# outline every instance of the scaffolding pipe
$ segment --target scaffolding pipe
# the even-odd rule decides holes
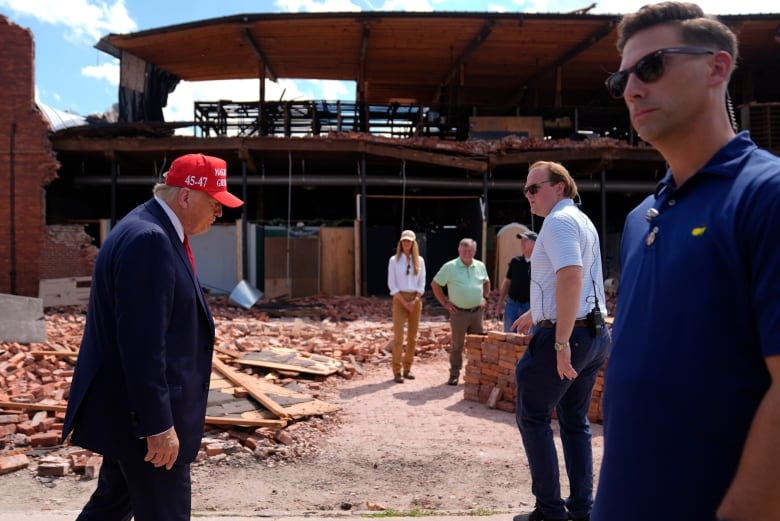
[[[275,176],[249,177],[245,183],[250,186],[286,186],[290,183],[294,186],[321,187],[360,187],[364,186],[377,187],[401,187],[404,182],[395,176],[375,176],[371,177],[334,175],[307,175],[303,176]],[[482,192],[486,190],[503,190],[520,192],[524,186],[524,180],[489,180],[485,182],[481,177],[472,179],[417,178],[407,177],[406,188],[421,188],[464,189]],[[619,192],[652,193],[656,186],[656,182],[615,180],[605,182],[606,192]],[[579,192],[601,192],[602,180],[579,180],[575,179]],[[104,177],[76,176],[73,182],[78,185],[102,185],[111,183],[111,179]],[[119,185],[148,185],[148,178],[124,176],[116,180]]]

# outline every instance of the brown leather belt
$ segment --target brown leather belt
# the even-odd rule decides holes
[[[481,310],[481,306],[479,306],[471,308],[461,308],[457,306],[453,306],[459,311],[472,313]]]
[[[540,328],[551,329],[555,327],[555,322],[546,319],[538,322],[535,325]],[[577,319],[574,323],[574,327],[588,327],[588,323],[587,319]]]

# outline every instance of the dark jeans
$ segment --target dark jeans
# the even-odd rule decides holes
[[[527,302],[523,303],[516,301],[511,298],[507,297],[504,312],[504,332],[517,332],[511,330],[512,324],[524,313],[530,308],[530,304]]]
[[[591,338],[587,327],[575,327],[571,338],[572,364],[578,375],[574,380],[560,379],[556,371],[555,330],[536,328],[526,351],[516,366],[515,379],[517,390],[516,419],[528,460],[532,479],[532,492],[536,498],[536,505],[548,519],[567,520],[567,511],[575,518],[589,516],[593,502],[593,465],[590,424],[587,418],[592,392],[598,372],[608,354],[611,343],[608,331],[596,338]],[[554,408],[557,414],[566,469],[570,486],[570,496],[564,501],[561,497],[558,460],[551,425],[551,416]]]

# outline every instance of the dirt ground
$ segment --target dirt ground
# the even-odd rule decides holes
[[[533,507],[528,468],[513,415],[463,399],[463,385],[447,386],[448,354],[442,350],[417,361],[412,371],[418,377],[403,384],[393,383],[388,364],[366,366],[363,374],[350,379],[330,378],[321,398],[342,407],[337,414],[299,424],[311,446],[302,457],[278,461],[260,460],[245,451],[193,464],[193,510],[197,512],[244,513],[254,515],[299,515],[344,511],[362,511],[385,508],[400,511],[422,510],[446,513],[483,511],[502,512],[526,512]],[[0,511],[78,510],[86,501],[97,483],[74,475],[58,478],[38,478],[34,466],[0,477]],[[602,451],[601,425],[593,425],[594,460],[597,473]],[[563,485],[566,494],[565,474],[559,440],[556,433]]]

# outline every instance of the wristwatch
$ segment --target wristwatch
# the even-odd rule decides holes
[[[565,349],[570,347],[570,345],[568,341],[563,343],[556,342],[554,343],[554,347],[555,351],[559,352],[564,350]]]

